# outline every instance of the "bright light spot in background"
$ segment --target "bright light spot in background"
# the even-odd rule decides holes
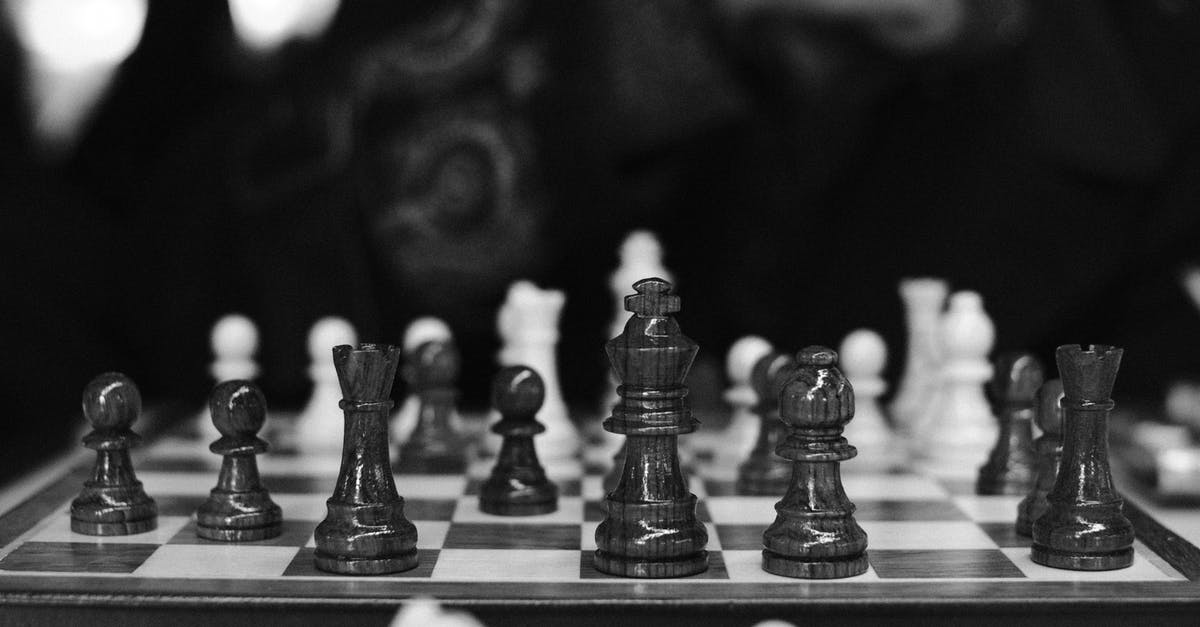
[[[72,72],[100,66],[110,67],[120,63],[133,51],[142,35],[147,11],[147,0],[7,0],[7,5],[18,37],[26,50],[35,58],[34,62],[52,71]]]
[[[310,39],[321,35],[328,26],[337,10],[341,0],[229,0],[230,14],[238,37],[247,47],[264,52],[273,50],[292,38]]]

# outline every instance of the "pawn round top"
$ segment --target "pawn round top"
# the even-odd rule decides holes
[[[1035,417],[1035,421],[1040,429],[1047,434],[1059,436],[1063,433],[1063,414],[1061,402],[1064,395],[1062,381],[1058,379],[1052,379],[1045,382],[1037,392],[1037,404],[1038,410]]]
[[[532,420],[543,404],[545,393],[544,379],[533,369],[519,364],[502,368],[494,377],[491,390],[492,405],[505,418],[523,418]]]
[[[803,348],[797,353],[796,360],[800,367],[826,367],[835,365],[838,360],[838,356],[835,351],[827,347],[814,345]]]
[[[780,419],[794,428],[832,428],[844,426],[854,415],[854,394],[851,384],[837,367],[837,353],[828,347],[818,346],[808,346],[797,353],[797,367],[794,373],[787,381],[780,394]]]
[[[413,351],[423,343],[431,341],[450,341],[453,337],[451,330],[447,324],[439,318],[428,316],[414,319],[406,328],[403,339],[402,346],[405,352]]]
[[[796,368],[796,361],[790,354],[783,352],[771,352],[759,359],[753,367],[750,379],[755,392],[760,402],[764,402],[771,406],[777,405],[780,393],[784,385]]]
[[[974,359],[984,359],[991,350],[995,340],[995,330],[993,322],[984,310],[982,297],[976,292],[968,291],[955,292],[950,298],[948,310],[941,319],[941,342],[947,358]]]
[[[141,412],[142,400],[139,390],[132,380],[123,374],[115,372],[107,372],[96,377],[88,383],[83,392],[82,409],[84,415],[93,428],[99,431],[121,431],[129,429]]]
[[[887,347],[882,337],[875,331],[868,329],[857,329],[848,334],[843,340],[839,352],[842,369],[850,379],[876,377],[885,369],[887,358]]]
[[[626,262],[634,260],[649,260],[657,263],[662,258],[662,250],[661,245],[657,238],[652,232],[644,230],[630,232],[622,243],[619,254],[622,260]]]
[[[257,385],[247,380],[228,380],[220,383],[214,387],[209,399],[212,422],[221,435],[228,437],[247,437],[256,435],[263,425],[266,417],[266,400]]]
[[[997,357],[991,388],[993,397],[997,402],[1013,404],[1033,404],[1038,390],[1042,386],[1044,378],[1043,366],[1036,356],[1028,352],[1020,351],[1018,352],[1007,352]]]
[[[765,339],[758,336],[746,336],[736,341],[729,349],[726,360],[726,369],[729,380],[735,385],[744,385],[750,383],[754,367],[757,362],[772,351],[772,345]]]
[[[236,314],[229,314],[219,319],[213,328],[211,338],[211,347],[214,355],[227,358],[249,358],[258,350],[259,336],[257,328],[251,320],[244,315]]]
[[[343,345],[353,345],[357,343],[356,333],[353,326],[343,318],[331,316],[319,319],[310,330],[308,338],[308,348],[311,360],[327,362],[331,359],[331,350],[334,346]]]
[[[444,387],[453,385],[459,375],[461,365],[459,352],[451,341],[430,341],[422,344],[411,354],[411,359],[408,365],[407,374],[411,384],[418,389],[426,389],[434,387]]]

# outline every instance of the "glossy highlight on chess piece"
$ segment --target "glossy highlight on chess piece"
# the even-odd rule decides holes
[[[987,461],[980,469],[975,492],[981,495],[1026,495],[1034,484],[1036,459],[1033,448],[1032,424],[1035,413],[1035,398],[1043,380],[1043,366],[1031,352],[1011,352],[1001,355],[995,362],[991,390],[999,427],[998,437]]]
[[[132,380],[120,373],[110,372],[98,376],[85,387],[82,403],[83,414],[94,429],[83,438],[83,445],[98,452],[92,473],[78,497],[72,501],[70,511],[71,530],[77,533],[99,536],[131,535],[154,530],[157,525],[157,504],[145,492],[141,483],[135,476],[129,450],[141,443],[141,437],[130,429],[141,412],[142,402],[140,392]]]
[[[867,569],[867,535],[854,519],[855,506],[845,494],[840,473],[840,463],[854,457],[858,452],[841,435],[844,427],[854,416],[854,396],[852,386],[838,369],[836,352],[823,346],[810,346],[797,353],[798,367],[780,394],[780,417],[789,429],[788,437],[777,449],[778,455],[793,461],[793,475],[787,493],[776,506],[777,518],[763,533],[763,569],[771,573],[790,577],[820,579],[842,578],[863,574]]]
[[[1113,487],[1108,458],[1107,436],[1109,414],[1115,405],[1111,394],[1124,349],[1105,345],[1064,345],[1057,348],[1056,359],[1063,386],[1063,453],[1056,481],[1047,498],[1049,509],[1033,523],[1032,558],[1034,562],[1056,568],[1093,571],[1124,568],[1132,565],[1134,533],[1131,523],[1123,514],[1123,501]]]
[[[333,494],[327,501],[327,517],[316,527],[314,563],[318,569],[341,574],[371,575],[405,571],[414,568],[418,562],[416,527],[404,516],[404,499],[398,495],[389,463],[388,416],[393,403],[390,394],[401,356],[401,349],[395,346],[363,343],[358,348],[341,344],[332,349],[340,387],[344,398],[339,404],[344,413],[345,425],[341,468]]]
[[[266,419],[266,404],[262,393],[254,383],[244,380],[231,380],[217,384],[210,396],[210,410],[213,424],[221,436],[209,446],[211,452],[224,456],[217,484],[211,491],[208,500],[196,511],[197,535],[210,540],[237,542],[262,540],[279,536],[282,531],[282,512],[261,483],[255,456],[268,451],[268,444],[257,436]]]
[[[779,395],[798,365],[792,355],[781,352],[773,352],[756,361],[751,373],[751,380],[758,398],[754,411],[760,419],[759,431],[755,446],[745,461],[739,466],[736,487],[737,493],[743,495],[756,495],[779,496],[786,492],[792,475],[792,463],[774,453],[786,436],[786,426],[780,421],[779,406]]]
[[[531,368],[517,365],[505,367],[494,377],[492,389],[492,405],[501,415],[501,420],[491,428],[493,432],[504,437],[492,474],[480,487],[480,510],[486,513],[505,516],[523,516],[550,513],[557,509],[557,486],[547,478],[538,458],[534,443],[534,436],[545,431],[545,427],[535,419],[545,397],[545,385],[539,374]]]
[[[708,569],[707,532],[696,516],[697,497],[689,491],[679,465],[677,435],[693,432],[699,422],[692,415],[684,382],[699,346],[683,334],[672,314],[680,310],[680,298],[672,293],[672,285],[661,278],[648,278],[633,284],[636,294],[625,297],[625,309],[632,313],[622,333],[605,344],[608,357],[621,383],[617,390],[620,399],[603,425],[609,432],[626,435],[626,452],[618,485],[605,497],[606,516],[596,530],[595,567],[602,572],[620,576],[644,578],[680,577],[700,573]]]
[[[1037,414],[1035,420],[1042,433],[1035,443],[1037,458],[1035,470],[1036,476],[1034,485],[1030,492],[1018,506],[1018,516],[1016,524],[1016,533],[1027,537],[1032,536],[1033,522],[1050,507],[1046,497],[1056,481],[1063,450],[1063,419],[1061,403],[1063,396],[1063,387],[1060,379],[1052,379],[1043,384],[1037,394]]]

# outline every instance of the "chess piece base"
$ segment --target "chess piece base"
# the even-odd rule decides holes
[[[1062,569],[1082,571],[1100,571],[1121,569],[1131,566],[1133,561],[1133,551],[1132,547],[1105,553],[1082,553],[1059,551],[1035,543],[1032,547],[1031,557],[1034,562],[1045,566]]]
[[[521,503],[494,501],[484,501],[480,500],[480,510],[485,513],[503,516],[531,516],[552,513],[557,511],[557,500],[541,502]]]
[[[594,565],[597,570],[612,575],[635,578],[672,578],[689,576],[705,572],[708,568],[708,552],[704,550],[674,559],[659,559],[655,560],[624,557],[601,550],[596,550],[594,554]]]
[[[242,528],[210,527],[197,525],[196,530],[198,536],[210,540],[226,542],[243,542],[263,540],[278,537],[282,532],[282,523],[276,523],[261,527]]]
[[[144,519],[115,522],[98,522],[82,520],[75,518],[71,518],[71,530],[76,533],[97,536],[113,536],[132,535],[151,531],[157,528],[157,517],[153,517]]]
[[[416,548],[407,553],[380,558],[348,558],[328,555],[318,551],[314,554],[314,563],[317,568],[324,571],[338,574],[357,575],[379,575],[406,571],[415,568],[418,563],[418,556]]]
[[[763,550],[762,554],[763,558],[762,567],[766,572],[787,577],[813,579],[833,579],[850,577],[862,574],[868,569],[868,558],[865,552],[852,557],[817,560],[806,560],[787,556],[768,550]]]

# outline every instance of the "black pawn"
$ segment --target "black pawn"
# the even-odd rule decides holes
[[[779,395],[788,379],[793,373],[797,365],[793,356],[782,352],[775,352],[760,359],[752,369],[751,381],[758,398],[755,410],[760,419],[759,434],[754,448],[746,460],[740,465],[736,486],[738,494],[780,496],[787,490],[792,474],[792,463],[776,454],[775,449],[785,440],[786,428],[779,415]]]
[[[776,506],[777,520],[763,533],[763,569],[773,574],[802,578],[824,579],[848,577],[864,573],[867,568],[867,535],[854,519],[855,506],[845,494],[840,474],[840,463],[854,457],[858,452],[840,435],[854,413],[854,396],[850,383],[838,369],[836,351],[820,346],[804,348],[797,356],[798,368],[781,393],[780,416],[790,433],[777,451],[780,456],[793,461],[794,472],[787,493]]]
[[[211,490],[209,498],[196,512],[198,536],[212,540],[237,542],[262,540],[279,536],[282,530],[282,513],[280,507],[272,501],[267,490],[262,486],[255,456],[267,451],[268,444],[256,436],[266,420],[266,401],[256,384],[243,380],[231,380],[217,384],[210,396],[210,411],[213,424],[222,436],[209,446],[211,452],[224,456],[216,487]]]
[[[1065,344],[1056,350],[1056,360],[1064,388],[1063,407],[1063,455],[1054,487],[1047,496],[1050,508],[1033,523],[1032,560],[1037,563],[1058,568],[1093,571],[1123,568],[1132,565],[1134,533],[1131,523],[1123,514],[1123,501],[1113,488],[1107,450],[1108,416],[1114,405],[1111,394],[1123,352],[1121,348],[1102,345],[1082,346]]]
[[[976,485],[976,493],[982,495],[1026,495],[1034,484],[1036,459],[1033,448],[1032,424],[1035,413],[1035,397],[1043,381],[1043,366],[1033,354],[1025,352],[1012,352],[1001,355],[995,362],[994,375],[990,385],[994,407],[999,426],[997,442],[990,453],[988,460],[980,469]]]
[[[698,350],[698,345],[683,334],[672,314],[680,309],[680,300],[667,281],[657,278],[639,280],[634,286],[637,294],[625,297],[625,308],[633,314],[620,335],[606,343],[607,356],[619,381],[618,400],[604,424],[606,431],[626,435],[626,451],[618,484],[605,498],[606,515],[595,532],[594,564],[598,571],[619,576],[646,578],[682,577],[699,573],[708,569],[707,532],[696,516],[697,497],[691,493],[679,467],[677,436],[692,432],[698,424],[691,411],[685,379]]]
[[[466,470],[465,442],[455,429],[452,420],[456,416],[458,391],[456,385],[460,369],[460,355],[454,344],[448,341],[430,341],[420,345],[406,356],[404,374],[412,392],[418,396],[419,406],[417,423],[408,439],[400,449],[395,471],[406,474],[449,474],[460,473]]]
[[[537,457],[533,436],[546,430],[534,417],[543,403],[545,392],[544,382],[537,372],[525,366],[510,366],[501,370],[494,378],[492,388],[492,405],[502,415],[500,420],[491,430],[504,438],[496,463],[488,480],[480,488],[480,508],[483,512],[505,516],[523,516],[550,513],[557,509],[557,486],[547,478]]]
[[[83,438],[83,445],[98,452],[91,478],[86,481],[80,494],[71,504],[71,530],[77,533],[101,536],[131,535],[156,529],[157,523],[157,505],[144,491],[141,482],[136,478],[128,450],[138,445],[142,439],[129,428],[140,414],[142,402],[139,390],[133,382],[123,374],[111,372],[98,376],[87,385],[83,393],[82,410],[94,430]]]
[[[1016,524],[1017,533],[1024,536],[1032,536],[1033,522],[1050,507],[1046,498],[1055,483],[1062,455],[1063,446],[1062,433],[1063,426],[1062,409],[1060,403],[1063,396],[1063,387],[1060,379],[1051,379],[1038,390],[1036,423],[1043,432],[1035,443],[1037,458],[1035,469],[1036,477],[1034,487],[1018,506],[1018,516]]]
[[[345,425],[341,469],[332,495],[327,501],[327,515],[314,532],[315,543],[314,564],[319,569],[339,574],[374,575],[405,571],[418,565],[417,529],[404,515],[404,499],[398,495],[389,462],[388,418],[392,403],[390,396],[400,358],[400,348],[388,345],[363,344],[358,348],[343,344],[333,348],[334,362],[343,397],[339,405],[344,411]]]

